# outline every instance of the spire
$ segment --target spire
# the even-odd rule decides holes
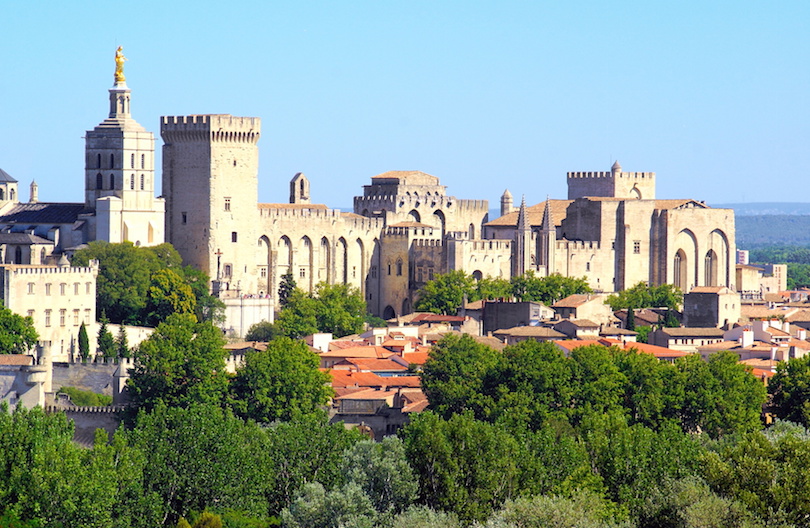
[[[525,198],[525,194],[522,199],[518,215],[517,230],[522,233],[529,230],[527,214],[526,209]]]
[[[622,171],[622,167],[618,161],[617,159],[612,166],[611,168],[611,172],[615,174],[615,173],[620,172]]]
[[[38,201],[38,185],[35,180],[32,180],[32,181],[30,185],[30,198],[29,203],[37,203]]]
[[[513,198],[511,194],[507,188],[501,196],[501,207],[500,212],[501,216],[511,213],[513,210]]]
[[[550,207],[550,200],[548,196],[547,197],[545,204],[542,222],[541,226],[541,230],[547,231],[553,229],[554,229],[553,216]]]

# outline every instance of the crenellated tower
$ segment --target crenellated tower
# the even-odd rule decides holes
[[[584,172],[567,172],[568,192],[568,199],[573,200],[585,197],[606,197],[628,199],[639,199],[650,200],[655,199],[655,172],[624,172],[617,160],[612,166],[610,171]]]

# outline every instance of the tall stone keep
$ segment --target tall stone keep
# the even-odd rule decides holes
[[[165,116],[161,118],[161,135],[164,141],[163,152],[163,195],[167,197],[166,232],[168,241],[173,244],[186,263],[207,273],[215,282],[215,290],[250,293],[256,291],[258,175],[258,142],[261,130],[261,119],[252,117],[241,117],[219,114],[214,115]]]
[[[155,197],[154,148],[154,136],[132,118],[130,110],[131,92],[126,83],[123,73],[123,64],[125,60],[120,47],[116,54],[116,69],[113,86],[109,91],[109,116],[92,130],[85,132],[85,207],[95,213],[88,218],[91,224],[87,238],[91,240],[102,240],[115,243],[129,241],[139,245],[156,245],[164,242],[164,199]]]

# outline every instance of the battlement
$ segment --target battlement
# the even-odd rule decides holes
[[[2,264],[0,268],[7,270],[11,273],[21,275],[68,274],[84,273],[93,274],[97,274],[98,270],[98,260],[92,260],[89,266],[76,267],[70,266],[54,266],[32,265]]]
[[[313,220],[332,221],[341,221],[355,228],[366,230],[370,229],[377,230],[382,229],[384,222],[382,218],[343,216],[339,209],[311,208],[273,207],[273,204],[259,204],[259,216],[262,218],[297,221],[305,219],[309,221]]]
[[[600,179],[604,178],[635,179],[647,180],[655,178],[655,172],[621,172],[603,171],[589,172],[567,172],[567,179]]]
[[[596,241],[578,241],[556,240],[556,248],[564,250],[589,250],[593,251],[600,250],[601,246],[600,242]]]
[[[227,114],[214,114],[210,115],[168,116],[161,116],[161,136],[166,142],[191,141],[237,142],[256,144],[259,140],[261,128],[261,119],[257,117],[238,117]]]
[[[419,247],[443,247],[443,241],[439,239],[420,239],[422,238],[413,240],[414,246]]]
[[[406,237],[417,234],[417,231],[421,230],[421,234],[433,235],[434,228],[430,226],[389,226],[385,228],[384,236],[389,237]]]
[[[364,209],[384,209],[388,210],[409,209],[424,207],[435,209],[445,208],[449,210],[474,211],[488,212],[488,200],[457,199],[453,196],[435,194],[417,195],[382,195],[354,196],[354,207],[355,213]]]

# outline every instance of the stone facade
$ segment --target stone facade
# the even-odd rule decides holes
[[[92,351],[95,347],[97,333],[96,316],[96,280],[98,273],[98,264],[95,260],[88,267],[72,267],[65,260],[61,266],[15,265],[0,265],[0,294],[5,307],[20,315],[32,317],[39,336],[36,354],[39,360],[66,362],[71,361],[78,357],[78,336],[81,323],[85,324]]]

